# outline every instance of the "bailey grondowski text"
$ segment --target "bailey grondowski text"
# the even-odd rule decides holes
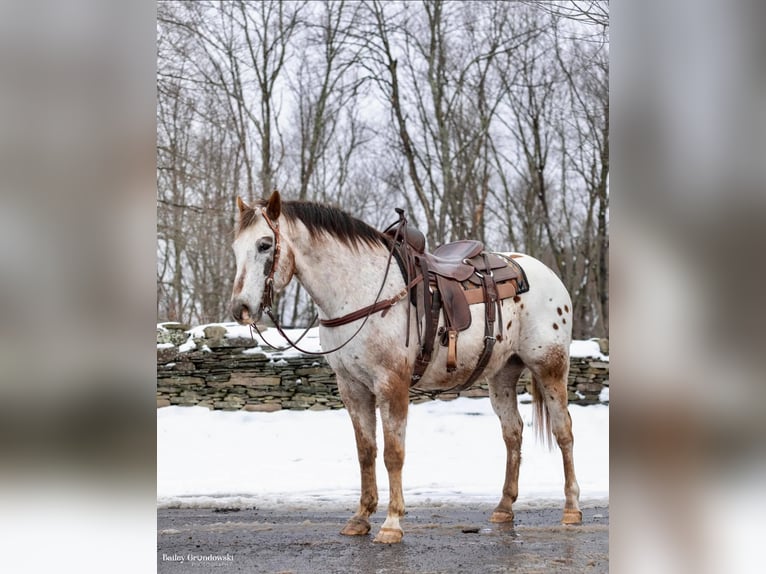
[[[162,561],[177,562],[234,562],[234,557],[230,554],[188,554],[184,555],[178,554],[170,554],[162,553]]]

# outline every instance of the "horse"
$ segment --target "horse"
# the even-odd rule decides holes
[[[400,520],[406,511],[401,487],[409,393],[419,345],[405,343],[405,334],[416,341],[419,320],[400,293],[408,291],[404,273],[391,264],[391,238],[338,208],[314,202],[283,201],[276,190],[265,200],[257,200],[250,206],[237,196],[238,213],[232,246],[236,260],[236,273],[231,300],[231,313],[238,323],[253,326],[270,307],[273,294],[284,289],[293,278],[301,283],[318,308],[318,316],[324,320],[347,315],[382,298],[404,302],[344,324],[319,327],[320,346],[330,352],[326,359],[335,373],[339,393],[352,421],[361,476],[361,494],[358,509],[348,520],[340,534],[352,536],[366,535],[371,531],[370,516],[377,510],[378,492],[376,481],[376,406],[382,419],[385,467],[389,476],[390,496],[386,517],[373,542],[398,544],[404,536]],[[523,423],[517,408],[516,382],[525,367],[531,371],[536,431],[551,444],[553,434],[562,454],[565,480],[562,524],[580,524],[579,489],[574,470],[572,425],[568,409],[567,381],[572,323],[572,302],[564,285],[552,270],[530,255],[508,253],[523,269],[531,288],[525,293],[502,300],[503,331],[482,374],[488,379],[489,395],[494,412],[499,418],[507,455],[502,497],[488,520],[494,523],[513,523],[513,504],[517,498]],[[432,361],[416,384],[417,389],[435,392],[453,388],[471,375],[483,347],[484,303],[471,305],[472,325],[460,334],[460,357],[455,370],[445,368],[446,348],[437,344]]]

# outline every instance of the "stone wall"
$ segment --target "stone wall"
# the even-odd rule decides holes
[[[225,337],[226,330],[220,327],[206,327],[204,337],[182,344],[189,336],[180,329],[164,333],[157,350],[157,407],[170,405],[203,406],[211,409],[261,411],[274,411],[283,409],[306,410],[321,410],[342,408],[333,372],[323,357],[299,356],[282,356],[277,353],[266,354],[250,339]],[[608,402],[608,398],[601,400],[602,390],[609,387],[609,363],[592,358],[571,358],[569,379],[569,403],[586,405]],[[451,400],[458,396],[473,397],[488,397],[487,385],[484,381],[461,393],[444,393],[436,397],[441,400]],[[526,370],[517,385],[517,393],[527,398],[527,386],[531,381]],[[411,403],[432,400],[427,396],[411,392]]]

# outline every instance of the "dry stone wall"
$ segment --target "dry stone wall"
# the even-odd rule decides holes
[[[158,334],[157,363],[157,406],[204,406],[211,409],[259,411],[274,411],[283,409],[306,410],[321,410],[342,408],[333,372],[323,357],[301,356],[282,356],[278,353],[265,353],[249,338],[226,338],[226,329],[214,326],[205,328],[205,337],[189,341],[182,324]],[[595,358],[571,358],[568,388],[570,403],[586,405],[609,401],[602,390],[609,387],[609,363]],[[444,393],[435,397],[441,400],[450,400],[459,396],[472,397],[488,397],[487,384],[484,382],[460,393]],[[517,393],[526,397],[531,380],[526,370],[517,384]],[[411,402],[428,401],[430,397],[412,392]],[[608,353],[605,340],[602,344],[602,352]]]

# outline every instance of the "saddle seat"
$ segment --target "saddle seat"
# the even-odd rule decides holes
[[[428,271],[432,274],[462,282],[468,280],[474,273],[475,267],[466,261],[478,256],[484,249],[483,243],[475,240],[460,240],[437,247],[433,253],[423,253]]]

